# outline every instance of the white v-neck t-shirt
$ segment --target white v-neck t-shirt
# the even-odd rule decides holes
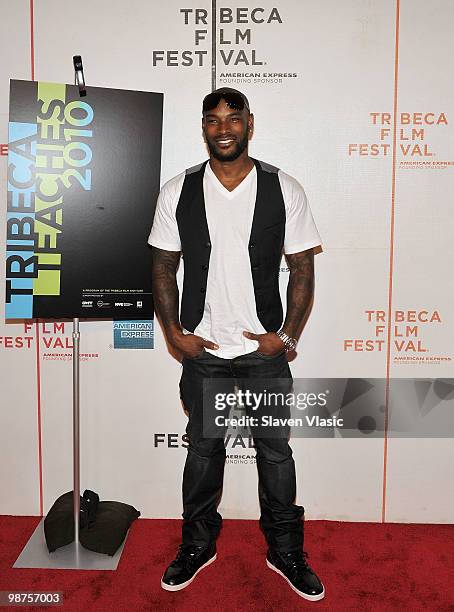
[[[230,191],[223,186],[207,162],[204,173],[203,184],[206,215],[211,245],[204,311],[202,318],[193,333],[218,344],[219,350],[205,349],[218,357],[228,359],[257,350],[258,342],[243,336],[243,330],[259,334],[266,332],[257,316],[248,245],[251,231],[257,191],[257,172],[255,166],[236,188]],[[294,178],[279,170],[278,174],[286,211],[284,250],[286,254],[296,253],[320,245],[321,241],[310,210],[304,190]],[[176,218],[176,211],[185,176],[185,171],[166,183],[162,188],[159,195],[153,224],[148,241],[152,246],[169,251],[181,251],[181,245]]]

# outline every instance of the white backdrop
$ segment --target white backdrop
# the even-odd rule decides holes
[[[244,90],[255,114],[255,132],[250,154],[285,169],[304,185],[323,241],[323,253],[316,256],[316,294],[314,308],[300,343],[298,357],[291,365],[295,377],[453,377],[452,346],[453,257],[452,224],[454,144],[451,122],[454,118],[453,90],[448,63],[454,51],[451,29],[454,7],[450,0],[347,0],[263,0],[258,8],[252,1],[200,1],[198,13],[180,11],[188,5],[177,0],[162,3],[134,0],[127,3],[79,0],[75,5],[54,0],[0,0],[0,37],[4,60],[0,67],[0,143],[7,143],[9,78],[72,83],[72,55],[82,54],[87,85],[161,92],[165,93],[162,168],[162,182],[206,158],[200,127],[201,99],[210,90],[215,62],[216,83]],[[135,505],[145,517],[179,517],[181,512],[181,476],[186,452],[182,438],[186,422],[177,394],[181,365],[168,355],[160,329],[156,329],[154,350],[114,350],[112,321],[82,323],[82,487],[99,491],[101,498],[121,500]],[[47,511],[57,496],[72,488],[71,445],[71,323],[7,323],[0,322],[1,407],[0,416],[0,490],[0,513],[36,515]],[[306,518],[363,521],[452,522],[454,445],[451,439],[390,439],[385,440],[359,439],[301,439],[292,441],[298,473],[298,502],[306,508]],[[258,517],[254,450],[229,445],[221,512],[227,518]],[[398,350],[394,342],[405,328],[391,326],[389,356],[386,332],[376,337],[374,319],[368,321],[366,310],[394,315],[395,311],[437,311],[442,322],[418,323],[418,334],[419,350]],[[6,146],[0,148],[1,203],[6,209]],[[212,4],[216,5],[216,62],[211,52]],[[345,344],[346,340],[374,340],[372,351],[360,350],[365,344]],[[4,253],[5,213],[0,216],[0,247]],[[289,275],[284,269],[281,276],[283,292]],[[244,38],[235,43],[237,28]]]

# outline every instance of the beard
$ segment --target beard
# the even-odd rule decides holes
[[[220,161],[233,161],[237,159],[243,152],[247,148],[248,144],[248,134],[246,130],[241,140],[234,142],[232,150],[226,151],[219,149],[215,140],[206,138],[206,141],[209,151],[214,158]]]

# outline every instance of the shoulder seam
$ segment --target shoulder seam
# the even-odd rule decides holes
[[[207,162],[202,162],[185,170],[185,174],[188,175],[195,173],[201,170],[202,166]]]
[[[268,163],[261,160],[257,160],[262,170],[269,173],[278,173],[279,169],[279,168],[273,165]]]

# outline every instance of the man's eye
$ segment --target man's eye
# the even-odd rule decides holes
[[[239,120],[239,118],[238,117],[234,117],[230,120],[233,122],[238,122]]]

